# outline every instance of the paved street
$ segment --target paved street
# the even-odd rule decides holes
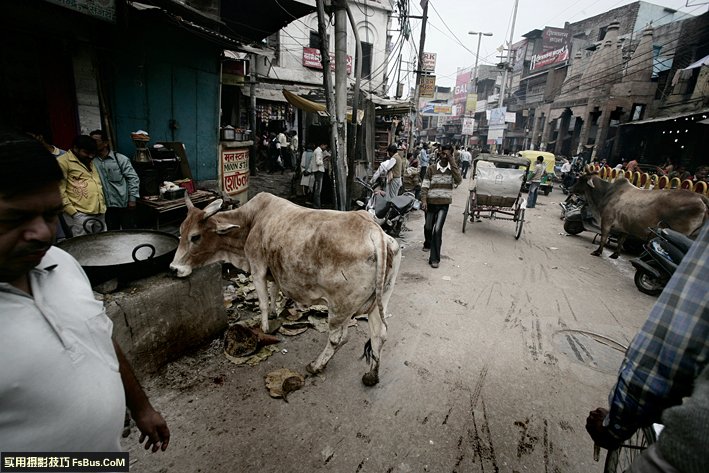
[[[322,377],[307,378],[303,389],[289,394],[288,403],[268,397],[263,380],[266,373],[285,366],[305,374],[304,366],[322,350],[327,335],[312,330],[293,338],[283,337],[280,351],[256,366],[237,366],[225,359],[216,343],[213,347],[174,363],[158,377],[146,383],[152,400],[168,421],[173,435],[168,452],[152,455],[139,450],[136,432],[123,443],[131,452],[131,471],[140,472],[410,472],[601,472],[603,466],[592,461],[592,445],[583,427],[588,410],[604,404],[622,356],[620,345],[626,345],[645,318],[655,299],[640,293],[634,286],[632,268],[624,255],[617,261],[590,256],[592,235],[564,236],[557,203],[564,197],[557,188],[550,196],[540,195],[537,208],[528,210],[522,238],[515,240],[513,221],[485,221],[468,225],[465,235],[460,231],[467,190],[466,184],[458,188],[446,222],[441,267],[432,270],[421,247],[423,215],[414,216],[402,241],[404,255],[396,289],[389,306],[388,339],[382,354],[381,382],[374,388],[363,387],[360,378],[367,368],[360,356],[368,334],[365,321],[350,329],[348,342],[333,358]]]

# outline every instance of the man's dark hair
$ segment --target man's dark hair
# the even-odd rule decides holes
[[[97,153],[97,147],[96,143],[94,139],[87,135],[80,135],[75,138],[73,145],[74,147],[80,150],[84,150],[88,152],[93,154]]]
[[[11,197],[18,194],[31,192],[51,183],[59,183],[64,177],[55,157],[40,143],[35,139],[25,134],[10,130],[0,128],[0,194],[6,197]]]
[[[537,158],[537,162],[542,162],[544,161],[544,157],[542,156],[538,156]]]
[[[394,153],[396,153],[398,150],[398,146],[395,144],[390,144],[387,148],[387,152]]]
[[[108,142],[108,135],[104,130],[96,129],[98,130],[91,131],[89,134],[89,136],[98,135],[100,135],[102,141]]]
[[[453,148],[451,144],[445,144],[440,148],[443,150],[452,150],[452,148]]]

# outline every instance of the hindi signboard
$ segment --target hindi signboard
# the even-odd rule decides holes
[[[529,72],[536,72],[552,66],[561,64],[568,60],[570,56],[570,44],[571,36],[569,31],[565,29],[546,27],[542,35],[542,42],[541,50],[531,56]]]
[[[452,107],[450,104],[446,103],[427,102],[421,106],[420,110],[421,116],[450,116],[452,112]]]
[[[303,47],[303,66],[310,68],[322,70],[323,68],[321,60],[321,54],[319,48],[307,48]],[[352,56],[347,55],[347,74],[352,73]],[[335,71],[335,57],[333,52],[329,52],[330,60],[330,69]]]
[[[463,120],[462,128],[462,132],[460,132],[464,135],[473,135],[474,133],[474,118],[470,117],[464,117]]]
[[[220,155],[221,186],[223,191],[230,195],[240,194],[248,189],[249,179],[249,148],[232,148],[222,147]]]

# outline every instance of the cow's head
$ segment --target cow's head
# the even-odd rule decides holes
[[[591,173],[587,174],[580,175],[577,181],[569,190],[572,194],[582,195],[586,194],[589,189],[595,189],[594,177],[599,179],[595,173]]]
[[[174,258],[169,268],[177,273],[177,277],[185,277],[190,275],[193,269],[218,261],[228,261],[234,263],[238,263],[243,252],[243,244],[239,246],[238,242],[225,242],[224,237],[228,237],[242,227],[237,222],[239,218],[238,210],[217,214],[223,203],[222,199],[215,200],[202,210],[194,206],[188,196],[185,201],[189,212],[180,227],[180,242]]]

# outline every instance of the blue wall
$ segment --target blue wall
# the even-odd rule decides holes
[[[160,141],[179,141],[184,143],[193,178],[198,181],[217,179],[218,175],[219,75],[219,63],[220,47],[178,27],[159,22],[148,22],[143,19],[135,18],[137,24],[132,25],[131,34],[125,34],[119,41],[114,55],[109,60],[107,82],[112,84],[112,116],[117,139],[117,151],[132,157],[135,149],[129,133],[141,129],[147,131],[151,137],[150,145]],[[176,129],[172,129],[170,124],[173,119],[176,123]]]

